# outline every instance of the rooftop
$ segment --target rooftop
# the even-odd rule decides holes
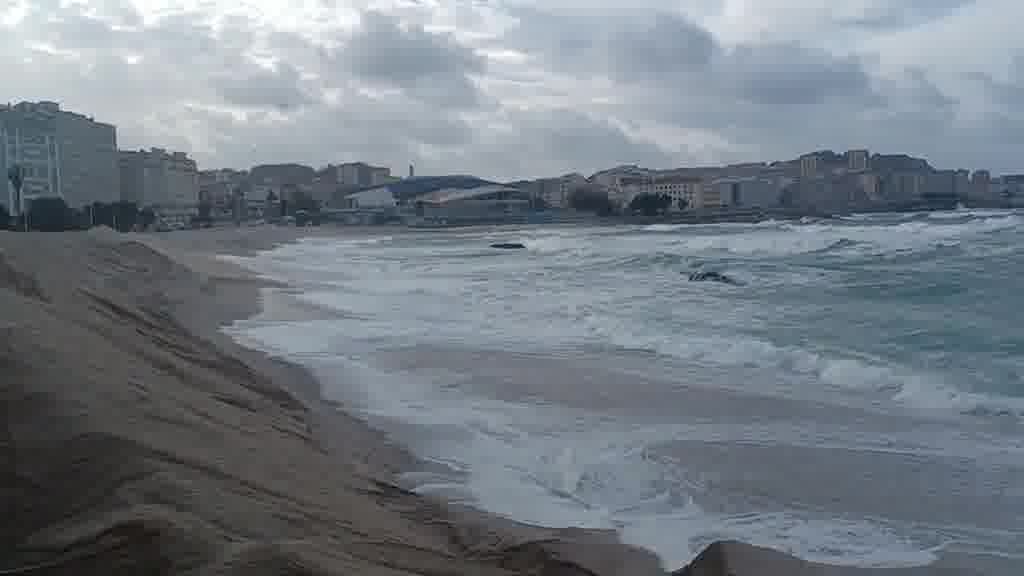
[[[402,201],[447,189],[468,189],[486,186],[500,186],[499,184],[472,176],[464,175],[449,175],[447,176],[424,176],[407,178],[389,183],[361,187],[352,191],[348,195],[356,194],[369,190],[387,188],[398,200]]]

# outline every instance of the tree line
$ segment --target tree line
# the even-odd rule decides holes
[[[25,213],[13,218],[6,205],[0,204],[0,229],[54,232],[86,229],[97,226],[106,226],[122,232],[148,228],[156,222],[156,216],[153,210],[148,208],[140,209],[136,203],[121,201],[110,203],[95,202],[78,209],[70,208],[63,199],[58,197],[44,197],[29,200]]]
[[[609,216],[617,213],[620,209],[609,197],[606,191],[594,186],[581,185],[570,191],[567,200],[568,205],[574,210],[593,213],[602,216]],[[623,211],[628,213],[646,216],[656,216],[663,215],[671,210],[673,202],[672,198],[666,194],[643,193],[634,196]],[[678,198],[678,210],[685,210],[689,207],[685,198]]]

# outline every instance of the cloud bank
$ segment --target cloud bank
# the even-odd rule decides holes
[[[121,147],[161,146],[189,151],[206,167],[246,167],[259,162],[294,161],[316,164],[360,159],[394,167],[398,173],[411,161],[420,173],[466,172],[507,179],[593,171],[626,162],[656,167],[786,158],[815,149],[860,147],[928,156],[935,165],[1011,171],[1022,168],[1017,145],[1024,133],[1024,111],[1017,105],[1024,90],[1023,41],[1012,26],[1024,12],[1024,3],[997,0],[849,0],[838,7],[814,0],[698,0],[684,12],[671,0],[607,3],[578,0],[449,0],[270,2],[0,0],[0,100],[58,100],[67,108],[118,124]]]

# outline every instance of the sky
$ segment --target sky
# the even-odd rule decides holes
[[[468,173],[502,179],[550,176],[634,164],[655,168],[785,159],[813,150],[859,148],[924,156],[938,167],[1024,172],[1024,36],[1018,33],[1024,6],[1019,0],[626,0],[0,0],[0,101],[56,100],[64,107],[117,125],[120,148],[161,147],[189,152],[205,168],[246,168],[258,163],[300,162],[316,166],[358,160],[388,166],[401,175],[414,163],[418,174]]]

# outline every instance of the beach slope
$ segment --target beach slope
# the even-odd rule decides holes
[[[125,574],[438,574],[506,575],[521,574],[661,574],[653,555],[619,545],[612,535],[535,529],[500,521],[413,495],[390,482],[387,462],[400,454],[356,421],[340,416],[330,421],[316,408],[308,377],[301,370],[239,347],[216,331],[220,323],[256,312],[259,281],[225,263],[189,261],[144,241],[102,232],[46,235],[0,233],[0,393],[3,397],[0,478],[3,496],[0,573]]]

